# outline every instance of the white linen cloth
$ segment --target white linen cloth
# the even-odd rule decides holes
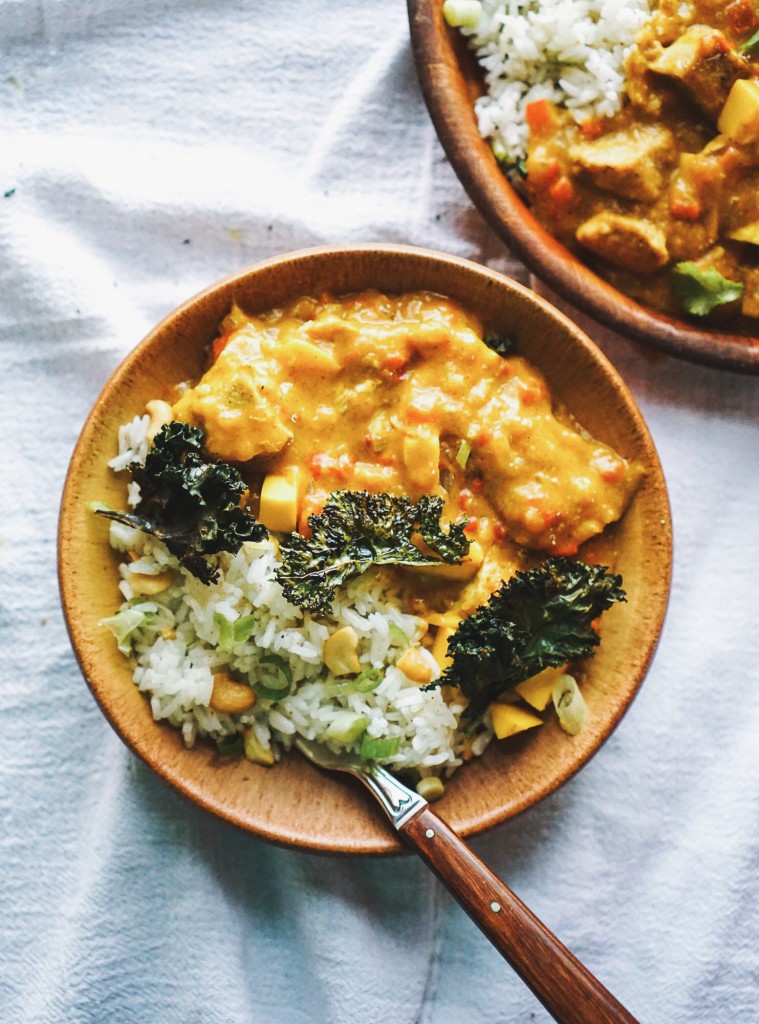
[[[237,831],[186,803],[130,754],[104,721],[78,671],[59,612],[55,556],[57,507],[70,451],[92,402],[121,357],[174,305],[223,275],[271,254],[324,242],[399,241],[461,254],[526,279],[526,273],[478,217],[444,157],[418,90],[402,0],[337,3],[324,0],[0,0],[0,429],[4,440],[0,492],[0,1020],[13,1024],[132,1022],[170,1024],[524,1024],[549,1016],[417,859],[335,859],[276,847]],[[670,608],[658,654],[640,694],[611,740],[575,779],[527,814],[472,841],[477,852],[644,1023],[756,1024],[759,938],[759,631],[756,627],[759,379],[682,363],[612,337],[603,346],[627,379],[651,428],[668,479],[675,526],[675,568]]]

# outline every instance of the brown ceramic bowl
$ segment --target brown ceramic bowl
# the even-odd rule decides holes
[[[603,642],[583,673],[583,687],[591,711],[586,729],[571,739],[552,721],[521,739],[492,745],[485,755],[455,774],[438,809],[461,835],[473,834],[519,813],[557,788],[585,763],[615,728],[641,683],[657,643],[669,593],[671,538],[668,498],[655,448],[631,395],[611,365],[579,329],[539,297],[495,272],[455,257],[398,246],[312,249],[264,261],[218,282],[171,313],[131,352],[110,378],[86,422],[72,458],[62,501],[59,538],[59,571],[63,605],[73,646],[83,673],[104,714],[130,748],[186,797],[230,822],[274,841],[314,850],[365,853],[396,852],[400,847],[379,809],[353,780],[321,773],[294,753],[269,770],[241,760],[220,760],[209,744],[186,751],[176,730],[153,721],[147,702],[132,683],[130,664],[118,652],[110,632],[97,624],[118,606],[116,559],[107,545],[107,523],[87,510],[89,502],[124,503],[123,482],[105,466],[115,449],[117,426],[143,411],[145,402],[172,383],[201,374],[205,350],[233,301],[250,313],[261,312],[302,294],[343,294],[374,287],[392,294],[421,288],[445,294],[478,313],[491,330],[517,335],[518,350],[543,370],[556,398],[573,411],[587,430],[645,466],[646,478],[621,523],[607,531],[587,555],[622,572],[629,603],[612,608],[604,617]]]
[[[696,362],[747,373],[759,373],[759,338],[710,330],[691,321],[679,320],[638,304],[599,277],[546,231],[508,182],[486,142],[479,135],[472,104],[484,90],[478,66],[461,33],[447,25],[442,14],[443,0],[407,0],[413,49],[421,87],[439,137],[449,159],[470,198],[491,227],[543,282],[585,314],[621,333],[674,356]]]

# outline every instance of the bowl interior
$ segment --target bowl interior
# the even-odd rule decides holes
[[[472,103],[484,90],[478,66],[461,33],[447,25],[442,13],[443,0],[407,0],[414,56],[424,97],[439,137],[449,159],[470,198],[496,233],[556,292],[585,313],[621,333],[680,358],[748,373],[759,373],[759,338],[706,329],[693,322],[676,319],[642,306],[620,292],[590,270],[543,228],[507,181],[487,143],[479,135]]]
[[[166,384],[200,374],[205,350],[233,301],[251,313],[271,308],[299,295],[328,291],[338,295],[373,287],[391,293],[425,288],[446,295],[479,314],[491,330],[516,336],[518,351],[544,371],[556,399],[564,403],[591,433],[644,465],[646,476],[623,520],[585,550],[585,557],[621,571],[629,600],[605,615],[602,644],[584,673],[583,686],[591,711],[587,727],[574,739],[564,735],[553,721],[521,739],[492,744],[487,753],[455,774],[438,809],[461,835],[472,834],[522,811],[558,787],[587,761],[617,724],[642,681],[658,640],[669,592],[671,545],[669,504],[661,469],[650,435],[627,388],[605,358],[571,322],[530,291],[483,267],[454,257],[399,246],[311,249],[258,264],[218,283],[169,315],[135,348],[114,373],[95,404],[74,451],[62,500],[59,539],[59,572],[63,605],[73,645],[84,675],[103,712],[127,744],[168,782],[200,805],[235,824],[277,842],[318,850],[371,853],[395,852],[400,846],[373,801],[349,778],[324,775],[294,753],[270,770],[242,760],[220,760],[209,744],[186,751],[176,730],[153,722],[148,704],[132,683],[130,665],[118,652],[109,632],[97,625],[118,606],[116,559],[107,545],[107,523],[87,510],[89,501],[123,504],[123,482],[105,466],[115,449],[117,426],[143,411],[145,402],[163,391]]]

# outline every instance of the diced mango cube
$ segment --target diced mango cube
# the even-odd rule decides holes
[[[396,667],[411,681],[423,685],[430,683],[435,675],[434,667],[422,651],[415,647],[408,647],[397,660]]]
[[[440,441],[437,432],[426,432],[403,437],[402,456],[411,483],[421,491],[426,493],[434,490],[439,483]]]
[[[521,698],[537,710],[541,711],[545,709],[552,698],[553,688],[556,681],[566,670],[566,665],[555,668],[548,668],[539,673],[516,685],[515,689]]]
[[[498,739],[503,739],[515,734],[543,724],[542,719],[535,715],[516,705],[495,703],[490,706],[491,717],[495,734]]]
[[[270,748],[264,748],[258,740],[253,727],[248,727],[243,732],[245,757],[251,762],[266,766],[272,766],[275,762],[274,751]]]
[[[284,473],[267,475],[264,480],[261,492],[259,515],[260,522],[270,530],[277,532],[294,532],[297,526],[298,506],[298,485],[299,475],[296,467],[291,467]]]
[[[357,654],[359,640],[358,635],[352,627],[346,626],[338,629],[328,637],[323,646],[323,651],[322,655],[324,663],[330,672],[336,676],[360,673],[361,667]]]
[[[755,245],[759,245],[759,222],[756,221],[752,223],[744,225],[730,233],[729,237],[734,240]]]
[[[733,84],[718,120],[718,128],[720,132],[737,142],[745,144],[755,142],[759,137],[759,81],[752,79],[740,79]]]

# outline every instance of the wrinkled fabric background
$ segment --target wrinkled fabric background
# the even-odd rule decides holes
[[[166,1024],[492,1024],[548,1021],[544,1010],[417,859],[336,859],[272,847],[199,811],[163,785],[121,745],[90,697],[69,647],[58,603],[55,537],[58,505],[68,459],[88,410],[116,364],[164,313],[214,280],[260,258],[318,243],[384,241],[420,244],[466,256],[525,280],[527,275],[476,214],[438,144],[416,81],[403,0],[338,3],[321,0],[0,0],[0,539],[0,1020],[20,1024],[132,1021]],[[759,703],[756,610],[759,489],[757,379],[681,363],[590,328],[628,381],[652,430],[669,484],[675,528],[675,569],[669,614],[655,663],[634,705],[605,747],[574,780],[531,812],[472,841],[476,851],[644,1023],[756,1024],[759,971]]]

